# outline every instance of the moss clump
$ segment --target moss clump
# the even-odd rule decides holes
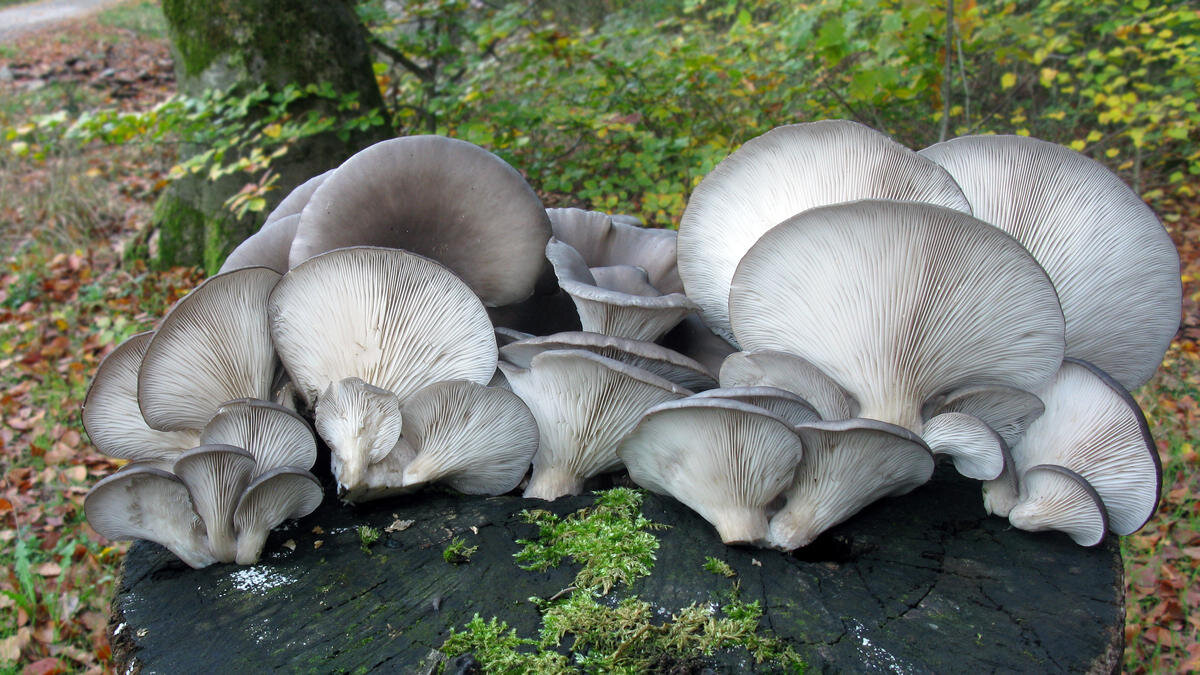
[[[737,575],[733,569],[727,562],[711,556],[706,556],[704,565],[703,566],[705,570],[723,577],[731,578]]]
[[[443,558],[447,563],[454,564],[463,564],[468,562],[474,553],[478,550],[478,546],[474,546],[468,547],[462,538],[454,538],[448,546],[443,550]]]
[[[650,531],[662,527],[641,515],[642,492],[620,488],[597,494],[596,504],[563,518],[545,511],[526,511],[523,517],[540,528],[538,539],[517,541],[525,546],[515,557],[523,569],[543,570],[569,560],[582,566],[571,588],[549,600],[534,599],[543,613],[538,638],[522,638],[500,618],[482,619],[478,614],[460,631],[453,631],[440,650],[451,657],[470,652],[487,672],[577,673],[581,672],[636,673],[700,666],[718,650],[743,649],[758,663],[768,662],[782,670],[801,673],[806,665],[793,648],[778,638],[758,631],[762,610],[757,602],[741,602],[736,583],[731,590],[731,600],[722,606],[694,603],[675,612],[664,622],[661,610],[635,596],[616,598],[609,595],[613,588],[651,574],[659,541]],[[730,577],[734,572],[728,564],[708,556],[704,567]]]

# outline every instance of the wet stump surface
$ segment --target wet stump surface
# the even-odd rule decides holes
[[[703,570],[706,555],[725,561],[737,572],[741,600],[762,603],[762,626],[792,644],[814,671],[971,672],[1112,672],[1119,666],[1123,645],[1124,604],[1121,557],[1115,537],[1093,549],[1078,548],[1064,534],[1026,534],[983,512],[978,484],[939,472],[932,483],[907,496],[878,503],[796,555],[723,545],[705,521],[669,498],[647,495],[641,511],[651,520],[671,526],[654,532],[661,542],[653,574],[613,593],[635,593],[667,615],[692,603],[719,602],[730,593],[731,580]],[[516,539],[537,537],[537,529],[520,518],[522,509],[541,508],[564,515],[594,502],[590,495],[547,503],[512,497],[474,498],[427,493],[351,508],[330,499],[313,515],[271,534],[258,566],[223,564],[192,571],[159,546],[140,541],[130,549],[114,603],[110,627],[116,672],[210,673],[215,672],[419,672],[428,667],[432,650],[475,615],[502,618],[523,637],[536,637],[541,616],[529,597],[551,597],[571,584],[578,567],[569,563],[538,573],[515,566]],[[758,670],[742,651],[716,654],[705,665],[719,673]],[[356,527],[365,524],[382,530],[398,520],[414,520],[406,529],[387,532],[365,553]],[[444,562],[442,552],[454,536],[479,549],[466,565]]]

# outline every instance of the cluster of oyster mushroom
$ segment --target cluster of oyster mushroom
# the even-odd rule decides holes
[[[1016,137],[963,138],[915,153],[860,124],[832,121],[781,127],[742,146],[699,185],[676,232],[641,228],[633,218],[569,209],[546,209],[518,172],[491,153],[465,142],[434,136],[403,137],[372,146],[293,191],[212,277],[171,310],[154,340],[180,327],[189,337],[156,347],[132,338],[104,362],[84,410],[88,432],[107,454],[139,460],[97,485],[88,499],[88,518],[105,536],[158,540],[195,567],[217,560],[254,561],[270,526],[314,509],[321,494],[293,508],[258,483],[279,466],[311,468],[317,451],[310,431],[302,459],[279,460],[261,447],[278,423],[243,423],[241,437],[209,433],[236,398],[273,399],[307,431],[306,417],[330,450],[330,468],[342,500],[361,501],[407,492],[436,481],[468,494],[502,494],[524,485],[525,497],[548,499],[581,492],[590,478],[626,467],[637,484],[674,496],[713,523],[725,541],[795,549],[881,497],[910,491],[930,479],[939,454],[985,485],[985,506],[1025,529],[1061,529],[1085,545],[1139,528],[1157,507],[1159,467],[1144,419],[1124,388],[1138,386],[1154,372],[1177,325],[1181,300],[1177,253],[1156,217],[1118,178],[1087,158],[1049,143]],[[160,485],[154,502],[130,486],[136,482]],[[237,515],[269,501],[272,518]]]

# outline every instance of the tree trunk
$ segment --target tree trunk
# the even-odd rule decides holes
[[[315,98],[305,99],[297,112],[316,109],[322,116],[349,117],[383,105],[372,69],[365,31],[348,3],[338,0],[164,0],[162,5],[171,37],[180,92],[194,96],[206,90],[248,92],[263,84],[275,92],[289,84],[304,85],[329,83],[338,94],[358,93],[359,111],[338,111],[336,102]],[[351,134],[345,141],[330,132],[298,140],[286,154],[272,161],[272,169],[278,176],[277,188],[269,193],[268,210],[238,218],[223,203],[255,177],[239,172],[214,181],[194,174],[174,182],[157,203],[154,217],[157,242],[155,261],[160,265],[195,264],[215,272],[231,249],[260,226],[265,214],[297,184],[334,166],[362,147],[391,135],[389,128],[377,127]],[[204,151],[205,147],[184,147],[184,156]]]

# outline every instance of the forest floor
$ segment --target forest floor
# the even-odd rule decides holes
[[[57,25],[0,44],[0,250],[8,252],[0,269],[0,571],[0,673],[103,672],[108,666],[107,605],[125,546],[105,541],[86,525],[81,505],[89,485],[117,468],[87,443],[78,412],[96,364],[121,340],[152,325],[172,303],[201,279],[198,270],[181,268],[153,272],[140,263],[122,263],[121,247],[147,229],[154,199],[164,186],[175,155],[170,146],[79,146],[63,143],[22,155],[11,148],[7,131],[36,123],[37,116],[65,109],[69,115],[102,106],[144,110],[174,93],[174,78],[161,15],[153,3],[127,2],[85,19]],[[1200,200],[1154,204],[1176,240],[1183,260],[1184,328],[1173,344],[1157,377],[1134,394],[1146,410],[1165,467],[1161,510],[1141,532],[1123,540],[1127,581],[1126,670],[1131,673],[1200,670],[1200,455],[1192,443],[1200,426]]]

